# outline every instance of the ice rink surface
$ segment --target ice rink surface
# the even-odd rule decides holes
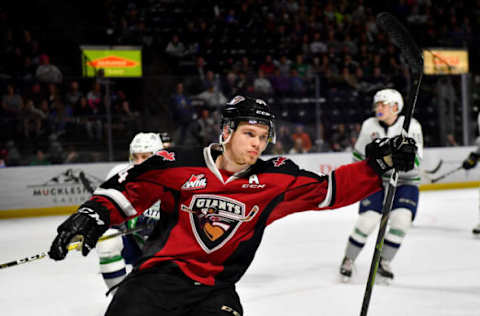
[[[263,241],[252,265],[237,286],[245,311],[244,315],[253,316],[359,315],[363,298],[376,236],[376,231],[372,236],[357,260],[353,278],[347,285],[339,281],[338,270],[347,239],[357,215],[357,204],[341,209],[323,212],[309,212],[292,215],[274,223],[266,230]],[[478,223],[478,189],[421,192],[418,215],[398,254],[392,264],[395,275],[395,281],[389,285],[374,285],[368,315],[413,316],[480,315],[480,239],[473,236],[470,229]],[[49,316],[53,315],[70,316],[102,316],[110,299],[104,296],[106,289],[98,270],[97,258],[94,252],[85,258],[74,250],[63,262],[55,262],[47,258],[34,262],[0,270],[0,311],[1,315]],[[46,251],[55,235],[56,228],[66,217],[46,217],[39,218],[0,220],[0,264]]]

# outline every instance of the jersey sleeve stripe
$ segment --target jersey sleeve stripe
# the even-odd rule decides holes
[[[107,189],[99,188],[94,191],[93,195],[99,195],[107,197],[111,199],[115,202],[117,203],[117,204],[126,216],[129,217],[137,215],[137,213],[135,209],[125,196],[119,191],[114,189]]]
[[[353,152],[353,157],[354,161],[360,161],[365,159],[363,155],[356,151]]]
[[[332,198],[334,195],[334,181],[332,181],[334,177],[334,173],[332,172],[330,176],[328,178],[328,190],[324,200],[318,205],[319,208],[323,208],[331,205],[332,203]]]

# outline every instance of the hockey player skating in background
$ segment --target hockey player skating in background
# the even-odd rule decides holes
[[[388,280],[394,277],[390,264],[398,250],[416,214],[419,194],[418,186],[420,181],[419,165],[423,155],[423,142],[422,129],[418,121],[412,118],[408,134],[415,140],[417,147],[417,156],[414,169],[408,172],[400,172],[396,191],[390,216],[377,272]],[[363,122],[359,136],[354,147],[353,158],[357,161],[365,159],[365,146],[377,137],[392,137],[401,133],[404,117],[400,113],[403,107],[403,98],[397,90],[391,89],[383,89],[376,93],[373,101],[375,113],[375,117],[369,118]],[[340,268],[340,273],[345,282],[352,276],[353,263],[363,248],[369,236],[380,221],[384,201],[385,191],[381,190],[359,202],[359,215],[352,232],[349,237],[344,256]],[[386,173],[383,177],[385,188],[390,177],[390,173]]]
[[[469,170],[475,167],[476,167],[477,163],[480,158],[480,143],[475,151],[470,153],[468,157],[463,161],[462,166],[465,170]],[[479,222],[472,230],[472,234],[480,236],[480,219]],[[477,118],[479,129],[480,132],[480,112]],[[480,213],[480,203],[479,205],[479,215]],[[477,142],[478,144],[478,139]]]
[[[67,254],[67,246],[75,235],[83,236],[82,254],[86,256],[110,225],[117,225],[140,214],[157,200],[162,200],[161,219],[145,244],[142,256],[133,270],[119,286],[105,314],[120,316],[186,315],[204,316],[229,315],[241,316],[243,311],[235,286],[250,265],[260,244],[266,225],[295,212],[338,208],[355,202],[381,189],[381,175],[393,167],[403,170],[413,169],[416,147],[413,139],[399,136],[391,139],[377,139],[366,147],[367,160],[339,167],[328,175],[321,175],[301,169],[285,156],[264,160],[259,158],[269,142],[275,142],[274,115],[264,101],[238,95],[223,107],[220,142],[203,148],[161,150],[141,164],[111,178],[97,189],[91,199],[80,206],[77,212],[65,220],[57,229],[58,233],[52,244],[49,254],[53,260],[63,260]]]
[[[141,215],[126,222],[121,226],[125,226],[129,229],[133,229],[144,226],[145,228],[137,233],[105,240],[97,245],[96,249],[100,262],[100,271],[108,289],[112,289],[126,277],[127,273],[126,264],[132,265],[140,258],[143,246],[155,224],[159,219],[160,215],[160,201],[156,201],[152,206]],[[120,172],[126,172],[129,168],[141,163],[150,157],[156,152],[164,148],[168,148],[170,144],[171,140],[167,133],[138,133],[131,142],[129,148],[129,162],[114,166],[109,172],[106,178],[107,180]],[[121,227],[117,226],[108,229],[104,235],[110,235],[118,232]]]

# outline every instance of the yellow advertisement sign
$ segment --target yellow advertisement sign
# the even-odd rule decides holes
[[[141,47],[126,46],[114,46],[110,47],[96,46],[82,46],[82,62],[83,76],[92,77],[97,76],[99,70],[103,69],[105,77],[142,77],[142,68]]]
[[[424,74],[430,75],[434,75],[465,74],[469,72],[469,64],[468,51],[465,49],[423,49],[424,67]]]

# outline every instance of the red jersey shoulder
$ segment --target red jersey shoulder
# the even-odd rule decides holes
[[[299,168],[293,161],[286,157],[282,156],[277,156],[279,157],[274,157],[267,160],[263,162],[264,166],[264,172],[283,173],[287,173],[293,175],[294,175],[298,174]]]
[[[166,150],[167,149],[163,149],[161,150],[156,152],[155,155],[156,156],[162,157],[164,161],[175,161],[175,152]]]
[[[170,148],[166,149],[163,149],[155,153],[152,157],[145,161],[145,165],[147,165],[151,168],[168,168],[172,167],[193,166],[199,166],[204,165],[203,150],[202,148],[193,148],[189,149],[177,148]]]

